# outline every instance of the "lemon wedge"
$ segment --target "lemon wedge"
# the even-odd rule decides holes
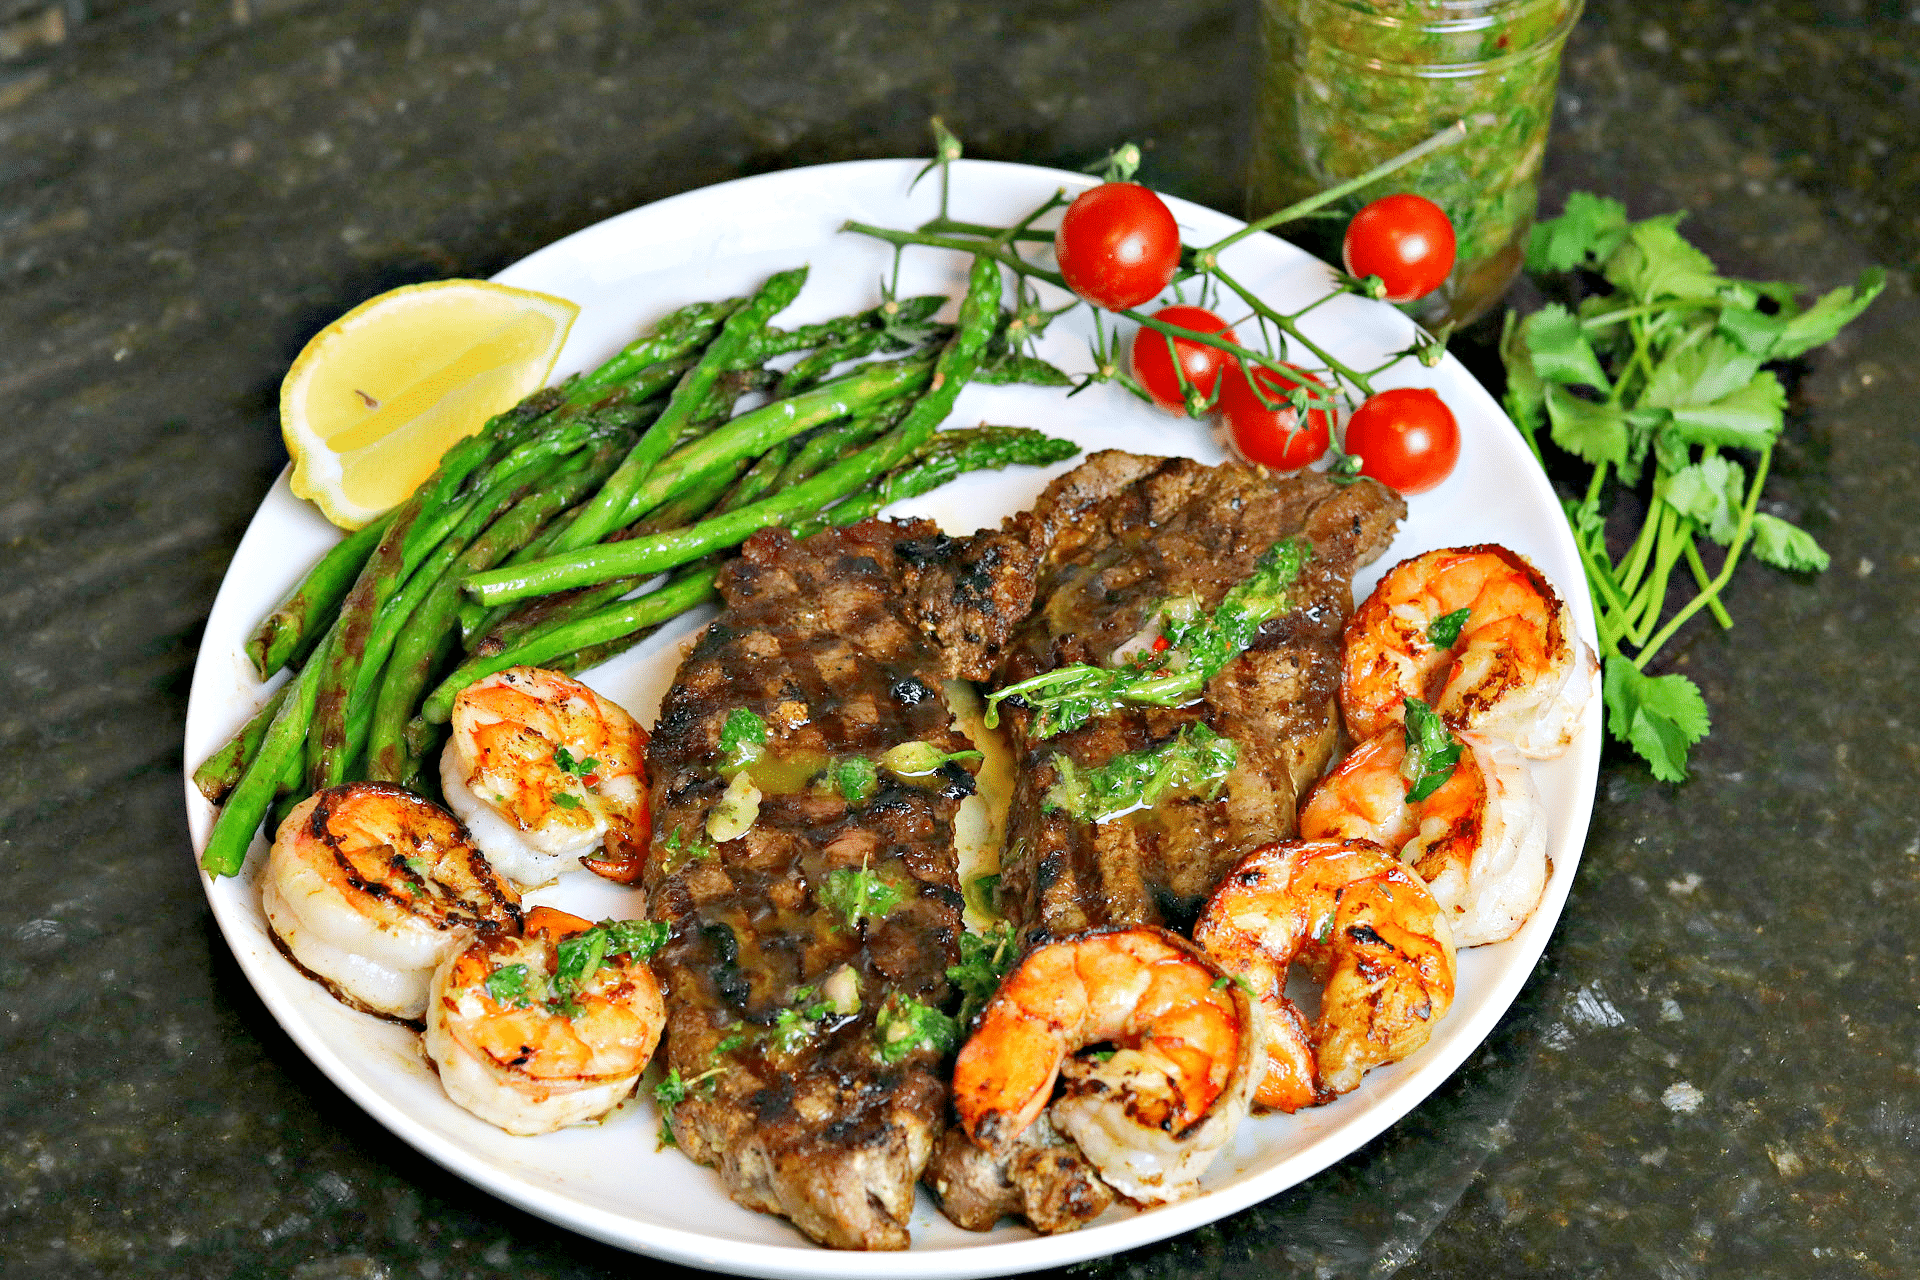
[[[566,299],[479,280],[454,279],[401,287],[363,302],[316,334],[293,363],[281,387],[282,432],[294,466],[290,484],[295,494],[315,502],[331,523],[355,530],[403,500],[429,475],[447,448],[546,383],[579,307]]]

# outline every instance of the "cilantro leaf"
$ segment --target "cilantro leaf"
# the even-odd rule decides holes
[[[1611,282],[1644,303],[1662,297],[1711,300],[1722,283],[1709,258],[1682,238],[1676,227],[1684,215],[1677,213],[1631,223],[1624,241],[1606,261],[1602,274]]]
[[[1019,958],[1012,927],[1003,920],[985,934],[963,932],[959,939],[960,960],[946,969],[945,977],[963,993],[963,1001],[955,1018],[963,1028],[994,994],[1006,973],[1010,971]]]
[[[1843,286],[1824,295],[1811,307],[1790,320],[1770,355],[1776,359],[1788,359],[1799,355],[1832,339],[1842,327],[1858,316],[1885,287],[1886,277],[1884,269],[1874,267],[1864,270],[1853,286]]]
[[[669,934],[669,926],[663,921],[625,920],[602,920],[596,927],[606,932],[608,939],[606,955],[611,957],[628,956],[643,960],[651,958],[666,942]]]
[[[1526,267],[1530,272],[1567,271],[1590,264],[1606,261],[1626,238],[1628,223],[1625,207],[1619,201],[1585,192],[1574,192],[1569,195],[1561,217],[1536,223],[1530,234],[1526,254]]]
[[[573,997],[597,972],[606,958],[610,940],[607,930],[596,927],[561,940],[556,946],[555,1000],[569,1016],[573,1011]]]
[[[1457,643],[1461,632],[1472,611],[1470,607],[1464,607],[1436,618],[1427,628],[1426,640],[1436,648],[1450,649]]]
[[[1305,538],[1295,537],[1276,542],[1261,558],[1248,578],[1232,587],[1211,615],[1167,619],[1163,633],[1170,646],[1140,664],[1111,668],[1080,664],[1062,667],[989,694],[986,726],[997,726],[999,701],[1016,696],[1034,712],[1029,734],[1036,740],[1076,729],[1093,717],[1126,705],[1181,706],[1197,697],[1208,681],[1250,645],[1262,624],[1288,607],[1289,591],[1313,551]]]
[[[1526,317],[1519,328],[1534,371],[1544,381],[1566,385],[1586,385],[1603,392],[1610,390],[1611,384],[1583,330],[1580,319],[1555,302]]]
[[[1500,350],[1507,372],[1506,386],[1502,395],[1503,407],[1531,443],[1543,421],[1545,406],[1545,384],[1535,369],[1525,345],[1517,313],[1509,311],[1504,318]]]
[[[1410,786],[1405,796],[1409,803],[1417,803],[1428,798],[1451,778],[1464,750],[1464,744],[1454,737],[1438,714],[1425,701],[1410,697],[1405,700],[1406,714],[1404,728],[1405,754],[1400,773]]]
[[[1762,359],[1770,358],[1791,320],[1790,314],[1785,311],[1766,313],[1751,306],[1725,306],[1720,315],[1716,332],[1738,346],[1742,351]]]
[[[1830,557],[1810,534],[1785,520],[1763,512],[1754,514],[1751,530],[1755,555],[1764,562],[1778,568],[1802,572],[1822,572],[1829,567]]]
[[[554,756],[556,766],[564,772],[578,776],[584,776],[593,772],[599,765],[599,760],[591,757],[578,761],[565,746],[556,749]]]
[[[490,973],[483,984],[487,993],[496,1003],[511,1008],[523,1008],[531,1003],[529,991],[531,973],[525,964],[504,965]]]
[[[1712,404],[1745,387],[1751,382],[1760,364],[1760,358],[1740,350],[1732,341],[1716,336],[1673,351],[1655,367],[1640,403],[1645,406],[1672,408]]]
[[[1656,489],[1664,499],[1701,526],[1714,541],[1724,546],[1730,544],[1736,532],[1745,489],[1745,472],[1737,463],[1721,455],[1716,455],[1688,465],[1663,479]]]
[[[1589,402],[1574,395],[1559,385],[1549,384],[1546,388],[1546,404],[1551,425],[1551,439],[1559,447],[1591,463],[1625,464],[1628,457],[1630,438],[1626,413],[1617,407]]]
[[[1679,438],[1691,443],[1758,449],[1766,447],[1778,436],[1784,422],[1785,391],[1773,373],[1761,370],[1743,387],[1710,404],[1680,407],[1671,410],[1673,428]]]
[[[570,811],[579,809],[583,803],[579,797],[569,792],[555,792],[551,797],[555,805],[561,809]]]
[[[1606,660],[1602,693],[1608,712],[1608,729],[1615,737],[1630,744],[1648,762],[1656,779],[1669,782],[1685,781],[1687,749],[1705,737],[1711,725],[1701,692],[1688,677],[1674,673],[1655,677],[1644,674],[1623,657],[1613,655]]]

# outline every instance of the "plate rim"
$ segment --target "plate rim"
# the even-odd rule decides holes
[[[461,1179],[554,1224],[629,1251],[714,1271],[766,1277],[912,1277],[918,1280],[960,1280],[1064,1265],[1168,1239],[1273,1197],[1337,1163],[1407,1115],[1459,1069],[1490,1034],[1530,978],[1564,909],[1592,820],[1600,750],[1598,698],[1583,713],[1582,731],[1571,749],[1576,795],[1564,829],[1546,896],[1518,936],[1500,945],[1521,947],[1497,972],[1491,993],[1439,1053],[1396,1076],[1393,1090],[1280,1164],[1190,1199],[1073,1232],[895,1253],[861,1253],[826,1249],[798,1237],[790,1245],[738,1240],[643,1221],[565,1196],[527,1177],[485,1163],[475,1168],[470,1154],[367,1085],[314,1026],[270,999],[265,964],[215,881],[196,866],[214,811],[192,784],[196,736],[204,736],[204,723],[195,716],[204,670],[230,656],[210,653],[204,645],[197,657],[185,724],[185,788],[196,870],[224,940],[268,1012],[315,1066],[388,1131]],[[672,214],[677,206],[859,171],[894,171],[908,178],[925,160],[875,157],[773,171],[693,189],[611,215],[537,249],[494,275],[493,280],[522,286],[587,239],[625,233],[625,225]],[[961,160],[955,168],[1072,188],[1093,185],[1092,176],[1006,161]],[[1477,411],[1506,423],[1505,414],[1482,385],[1449,352],[1444,361],[1477,396]],[[287,483],[285,470],[258,507],[235,551],[235,561],[272,512]],[[213,623],[237,605],[231,561],[208,617],[207,637],[217,635]],[[1192,217],[1245,225],[1228,215],[1177,197],[1165,196],[1180,222]],[[1544,472],[1534,466],[1525,472],[1530,504],[1559,505]],[[1591,604],[1582,590],[1567,596],[1583,638],[1596,643]],[[1569,559],[1577,555],[1563,520],[1551,533]],[[1274,242],[1303,257],[1310,255],[1271,234],[1240,243]]]

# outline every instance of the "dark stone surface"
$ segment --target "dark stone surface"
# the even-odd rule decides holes
[[[1244,4],[780,0],[702,5],[472,0],[454,6],[301,0],[0,1],[0,452],[0,859],[0,1032],[7,1065],[0,1163],[0,1267],[8,1276],[589,1277],[658,1269],[520,1214],[438,1170],[381,1131],[319,1075],[267,1016],[211,927],[181,819],[179,741],[197,635],[234,543],[282,460],[273,399],[284,366],[315,327],[372,292],[411,280],[486,273],[607,213],[726,177],[824,160],[921,152],[925,117],[945,114],[977,155],[1076,166],[1128,136],[1149,143],[1146,178],[1172,192],[1235,211],[1245,157],[1251,15]],[[1817,579],[1743,568],[1729,594],[1736,630],[1692,629],[1673,660],[1704,687],[1716,724],[1685,787],[1658,785],[1637,762],[1613,752],[1573,900],[1539,970],[1485,1048],[1424,1106],[1355,1156],[1291,1192],[1203,1231],[1082,1269],[1097,1276],[1799,1276],[1910,1276],[1920,1271],[1920,802],[1920,731],[1909,691],[1920,681],[1916,263],[1920,261],[1920,13],[1906,4],[1597,0],[1571,43],[1546,184],[1548,208],[1575,187],[1619,195],[1637,215],[1687,208],[1689,232],[1732,273],[1830,288],[1876,260],[1896,277],[1870,316],[1800,367],[1767,503],[1804,519],[1834,556]],[[1462,349],[1485,370],[1485,330]]]

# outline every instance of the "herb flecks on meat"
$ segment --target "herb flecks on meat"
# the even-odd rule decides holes
[[[1124,666],[1110,668],[1081,663],[1044,673],[989,695],[989,726],[997,723],[998,703],[1016,696],[1030,708],[1034,718],[1028,735],[1039,740],[1079,728],[1093,718],[1127,705],[1180,706],[1197,699],[1206,683],[1251,644],[1261,625],[1289,607],[1288,592],[1311,553],[1311,545],[1296,536],[1276,543],[1264,554],[1249,577],[1231,589],[1215,611],[1200,618],[1167,617],[1163,628],[1166,647],[1146,650]]]
[[[1082,822],[1098,823],[1137,809],[1150,809],[1173,794],[1217,795],[1239,758],[1234,741],[1211,730],[1203,722],[1193,722],[1165,742],[1137,751],[1121,753],[1098,767],[1080,769],[1065,755],[1054,757],[1058,779],[1042,800],[1046,808],[1063,810]]]

